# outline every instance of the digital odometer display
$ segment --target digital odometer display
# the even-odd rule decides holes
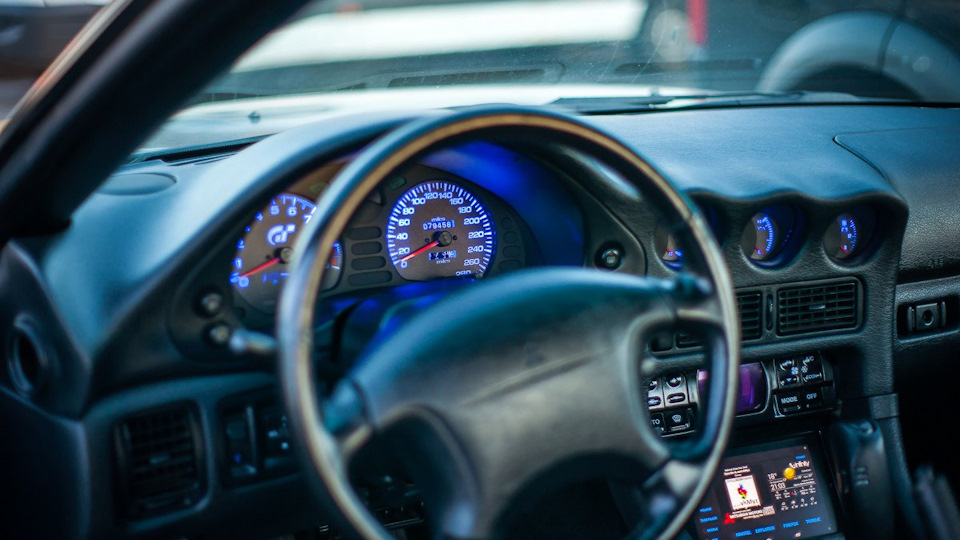
[[[404,193],[390,212],[386,229],[387,247],[394,266],[403,278],[416,281],[458,276],[483,277],[494,255],[495,235],[493,220],[481,202],[465,188],[447,181],[437,180],[418,184]]]
[[[780,540],[815,537],[835,533],[838,529],[830,494],[825,482],[826,476],[813,445],[799,440],[772,448],[724,458],[716,479],[694,515],[694,525],[701,540],[736,540],[743,537]]]

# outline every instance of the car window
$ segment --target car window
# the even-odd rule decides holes
[[[18,100],[22,97],[33,82],[107,0],[0,0],[0,119],[9,116]]]
[[[954,102],[960,92],[959,3],[946,1],[856,0],[551,0],[487,1],[344,0],[312,3],[236,61],[231,70],[198,93],[145,147],[156,149],[268,134],[316,119],[370,109],[452,107],[483,103],[561,104],[586,113],[702,104],[709,97],[729,97],[724,105],[744,105],[770,98],[825,102],[861,99]]]

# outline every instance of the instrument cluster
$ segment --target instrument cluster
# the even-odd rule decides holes
[[[527,239],[529,235],[523,220],[499,197],[476,184],[446,171],[417,164],[386,180],[362,205],[328,260],[322,289],[329,295],[360,289],[442,279],[482,279],[487,276],[522,268],[527,264]],[[280,290],[287,278],[297,239],[316,211],[316,203],[341,165],[325,168],[274,197],[255,214],[238,239],[228,278],[241,313],[265,321],[275,313]]]

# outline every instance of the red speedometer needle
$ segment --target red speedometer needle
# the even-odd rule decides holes
[[[437,240],[435,240],[427,244],[405,256],[400,259],[401,262],[404,262],[430,249],[439,245],[441,243]]]
[[[248,277],[277,263],[281,262],[281,257],[275,257],[255,267],[250,270],[239,275],[239,277]]]

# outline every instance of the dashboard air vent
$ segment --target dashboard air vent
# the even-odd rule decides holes
[[[737,301],[741,327],[741,336],[742,340],[751,340],[760,338],[762,334],[763,319],[762,314],[762,294],[758,291],[737,293]]]
[[[762,334],[762,293],[758,291],[737,293],[737,302],[741,325],[741,339],[746,341],[760,338]],[[702,342],[694,335],[680,331],[676,335],[677,348],[688,348],[701,346]]]
[[[203,488],[198,431],[192,410],[187,406],[178,406],[127,418],[117,426],[115,434],[121,480],[126,496],[127,512],[132,515],[156,512],[191,506],[199,500]]]
[[[856,328],[859,322],[859,290],[857,281],[844,281],[798,287],[781,288],[778,292],[778,333],[782,335],[792,335],[819,331]]]
[[[691,334],[680,331],[676,333],[676,343],[678,348],[683,348],[698,347],[702,345],[701,340],[695,336]]]

